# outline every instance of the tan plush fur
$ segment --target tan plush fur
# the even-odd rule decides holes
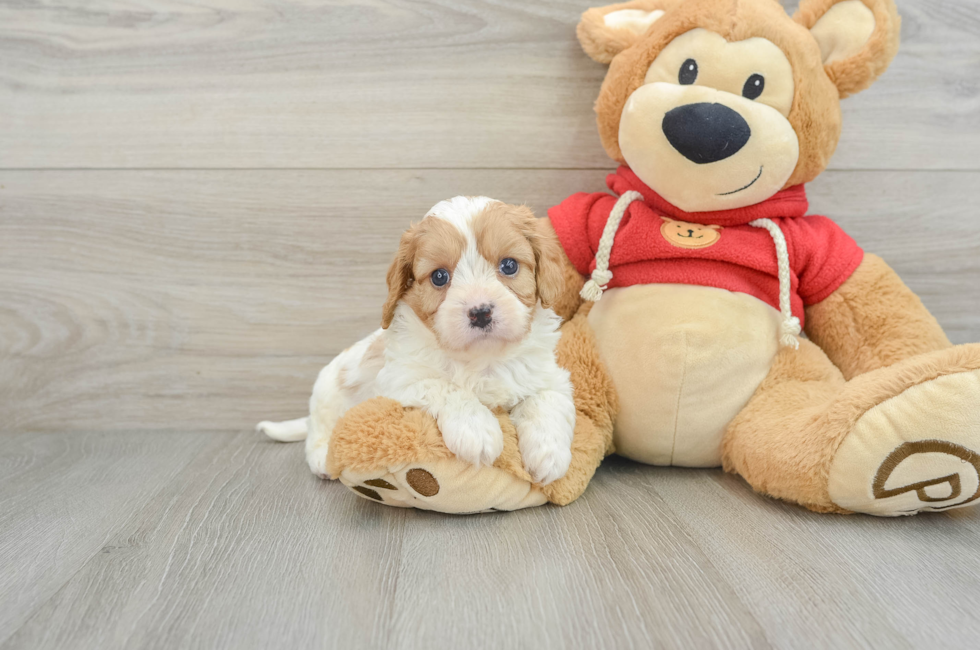
[[[327,462],[328,474],[336,479],[344,468],[364,472],[408,462],[419,462],[452,458],[451,452],[446,448],[435,422],[431,417],[416,409],[406,409],[397,402],[386,398],[376,398],[353,407],[342,417],[334,429],[331,440]]]
[[[741,474],[757,490],[822,511],[841,511],[828,495],[828,471],[837,449],[861,416],[870,409],[914,386],[949,374],[977,369],[980,358],[980,346],[951,347],[942,329],[917,298],[882,260],[870,254],[853,276],[824,301],[807,309],[807,332],[811,341],[802,340],[800,350],[783,349],[777,356],[767,377],[742,412],[731,422],[723,442],[723,465]],[[817,32],[810,31],[840,0],[804,0],[793,20],[775,0],[693,0],[683,3],[633,3],[590,10],[584,14],[578,32],[584,50],[596,60],[611,63],[595,106],[600,136],[609,156],[625,163],[619,140],[621,117],[628,98],[644,83],[648,68],[670,42],[695,28],[709,29],[732,43],[760,36],[782,49],[793,69],[794,98],[787,118],[799,140],[799,159],[785,187],[810,181],[825,169],[837,145],[841,128],[840,99],[868,87],[887,67],[898,49],[900,21],[892,0],[861,0],[875,20],[866,43],[859,31],[829,37],[846,40],[828,41],[827,24]],[[643,34],[612,29],[602,21],[607,13],[625,8],[666,10]],[[828,58],[825,65],[820,45],[824,45]]]
[[[678,4],[678,0],[632,0],[634,1],[592,8],[584,12],[577,28],[577,36],[586,54],[595,61],[606,64],[610,63],[616,55],[636,42],[640,36],[628,30],[612,28],[606,25],[604,21],[606,15],[618,11],[631,9],[644,11],[667,10]]]
[[[864,49],[856,56],[830,63],[826,68],[827,75],[837,86],[841,99],[866,89],[885,71],[897,52],[899,46],[901,21],[894,3],[889,0],[861,0],[873,13],[875,20],[875,30]],[[831,7],[845,0],[804,0],[793,19],[809,30]]]
[[[578,497],[584,490],[602,459],[614,451],[612,438],[613,422],[618,411],[618,403],[616,393],[608,374],[599,356],[593,332],[587,322],[588,310],[584,309],[562,328],[562,337],[557,350],[558,364],[569,370],[575,391],[574,395],[577,415],[572,449],[573,457],[568,473],[561,479],[543,488],[544,493],[553,504],[566,505]]]
[[[846,512],[831,501],[827,488],[830,465],[841,442],[852,430],[857,420],[870,409],[912,387],[937,378],[980,368],[980,344],[960,346],[916,356],[845,382],[840,372],[817,346],[804,339],[798,352],[785,348],[777,357],[770,374],[747,406],[731,424],[723,445],[723,462],[726,470],[740,474],[758,491],[800,504],[819,512]]]
[[[939,324],[917,297],[881,258],[868,254],[856,272],[831,296],[806,310],[806,330],[810,340],[819,345],[847,379],[892,364],[915,355],[947,348],[952,346]]]
[[[795,96],[789,120],[799,138],[800,155],[796,168],[784,187],[811,181],[826,168],[839,140],[841,125],[839,98],[868,87],[887,67],[897,51],[899,22],[892,2],[865,0],[878,20],[876,30],[864,51],[854,57],[833,63],[825,68],[822,62],[819,46],[807,29],[837,0],[813,0],[802,7],[795,23],[775,0],[698,0],[678,5],[654,23],[648,32],[613,58],[595,106],[600,137],[609,157],[625,163],[618,141],[620,118],[627,99],[642,84],[648,68],[665,46],[678,36],[698,27],[714,31],[732,42],[757,37],[769,39],[785,53],[794,70]],[[622,38],[602,46],[595,41],[605,32],[594,27],[604,16],[591,10],[584,14],[579,30],[580,43],[590,56],[606,47],[610,52],[620,47]]]
[[[723,442],[723,465],[726,471],[738,473],[758,491],[802,504],[812,509],[829,511],[835,509],[826,494],[827,479],[821,474],[839,431],[822,427],[820,421],[826,410],[845,385],[842,375],[817,346],[802,340],[799,351],[784,348],[778,355],[768,376],[749,403],[730,425]]]

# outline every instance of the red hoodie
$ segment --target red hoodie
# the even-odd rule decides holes
[[[772,236],[764,229],[746,225],[755,219],[770,218],[779,226],[787,242],[791,274],[791,303],[793,314],[803,322],[805,305],[819,304],[850,277],[863,260],[863,250],[835,223],[824,216],[805,216],[808,205],[803,185],[784,189],[762,203],[734,210],[688,213],[676,208],[644,184],[629,168],[623,166],[607,177],[607,186],[618,195],[634,189],[645,199],[631,203],[615,235],[608,269],[614,273],[608,287],[622,287],[638,284],[672,283],[708,286],[749,294],[779,309],[779,287],[777,258]],[[595,269],[595,257],[602,232],[617,197],[606,193],[577,193],[549,210],[549,217],[568,257],[584,277]],[[669,223],[669,219],[697,224],[720,226],[707,229]],[[701,235],[700,242],[670,237],[679,234]]]

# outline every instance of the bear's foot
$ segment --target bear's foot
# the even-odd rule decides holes
[[[842,509],[882,516],[910,515],[922,511],[943,511],[980,503],[980,346],[969,345],[928,354],[876,372],[884,373],[867,387],[877,403],[860,415],[840,445],[830,465],[828,489],[830,499]]]
[[[522,479],[496,467],[476,466],[453,458],[420,463],[406,463],[372,472],[345,470],[338,476],[341,482],[361,497],[395,507],[409,507],[455,514],[466,514],[495,511],[510,511],[547,503],[545,495],[528,480]]]
[[[596,468],[611,447],[611,422],[599,429],[587,415],[579,413],[572,448],[572,462],[565,476],[547,485],[536,485],[524,467],[519,450],[516,430],[506,414],[497,413],[504,439],[503,451],[492,466],[474,465],[459,459],[448,450],[433,418],[416,409],[405,408],[391,399],[377,398],[354,407],[337,423],[330,440],[323,475],[338,479],[359,496],[385,505],[416,508],[458,514],[494,511],[508,511],[550,503],[564,505],[574,500],[584,491]]]

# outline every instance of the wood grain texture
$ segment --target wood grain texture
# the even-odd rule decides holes
[[[0,12],[0,168],[393,168],[437,167],[444,168],[604,168],[609,164],[599,144],[591,108],[606,69],[583,55],[573,35],[579,14],[596,0],[440,0],[429,2],[377,0],[205,2],[187,3],[164,0],[62,0],[57,3],[2,3]],[[980,149],[980,6],[973,0],[897,0],[903,19],[903,45],[896,62],[871,91],[846,101],[843,139],[833,169],[979,169],[975,152]]]
[[[539,214],[575,191],[601,191],[605,171],[417,170],[413,171],[150,171],[0,172],[0,419],[12,430],[243,429],[262,419],[301,416],[317,371],[335,354],[378,326],[385,291],[384,275],[401,231],[439,200],[457,194],[484,194],[531,205]],[[830,172],[811,186],[812,212],[832,215],[868,250],[880,254],[893,265],[959,343],[980,340],[980,225],[970,210],[980,172]]]
[[[980,511],[969,510],[916,518],[885,519],[862,516],[821,516],[752,493],[741,478],[716,472],[706,480],[695,472],[670,469],[655,477],[637,465],[625,469],[641,490],[653,487],[683,524],[716,569],[723,575],[767,632],[775,647],[900,648],[972,647],[980,634],[980,620],[974,615],[980,605],[980,559],[974,549],[980,530]]]
[[[437,522],[406,526],[399,582],[406,592],[396,599],[392,639],[403,648],[449,647],[440,638],[454,639],[451,647],[560,648],[770,648],[767,633],[726,582],[656,492],[636,489],[616,479],[617,460],[610,471],[601,468],[586,494],[570,508],[543,507],[520,512],[506,518],[471,517],[437,532]],[[468,613],[462,616],[447,616],[447,612]]]
[[[8,641],[6,648],[171,648],[378,647],[371,639],[385,627],[388,604],[394,599],[404,515],[371,509],[341,486],[320,481],[302,467],[301,445],[279,445],[250,432],[227,440],[208,455],[202,454],[107,542],[111,552],[96,555]],[[213,436],[199,433],[203,441]]]
[[[757,496],[740,479],[714,471],[655,468],[609,458],[582,498],[570,506],[464,518],[379,507],[309,475],[299,445],[277,445],[252,434],[214,433],[303,414],[314,376],[330,357],[378,325],[384,274],[399,233],[437,201],[458,194],[485,194],[543,211],[575,191],[600,191],[611,164],[600,147],[591,107],[606,69],[584,57],[574,38],[574,24],[590,0],[213,0],[191,3],[166,0],[0,2],[0,427],[0,451],[0,649],[56,648],[503,647],[935,648],[975,646],[980,634],[980,509],[897,520],[818,515]],[[923,299],[956,342],[980,341],[980,162],[980,5],[974,0],[899,0],[905,42],[893,66],[872,90],[844,102],[844,134],[831,170],[809,187],[813,212],[833,216],[867,250],[881,254]]]
[[[135,487],[137,479],[165,484],[142,508],[126,511],[118,526],[105,528],[101,550],[62,576],[63,584],[22,622],[0,624],[2,650],[157,648],[381,647],[405,650],[436,647],[555,648],[904,648],[971,647],[980,630],[975,611],[980,602],[980,561],[975,552],[980,509],[896,520],[820,515],[755,495],[740,479],[715,471],[656,468],[614,458],[605,463],[582,498],[566,508],[548,506],[512,513],[461,517],[383,507],[356,497],[340,484],[314,479],[302,460],[301,445],[278,445],[255,435],[189,434],[200,452],[181,471],[147,466],[142,477],[119,477],[119,488]],[[79,464],[79,471],[117,462],[127,454],[125,441],[154,437],[118,434],[124,444],[109,446]],[[58,571],[63,555],[23,556],[28,560],[13,564],[16,578],[43,558]],[[78,512],[76,525],[96,529],[105,519]],[[10,451],[0,445],[0,463],[10,466]],[[52,434],[68,446],[79,436]],[[12,482],[2,482],[0,502],[9,494]]]
[[[204,437],[189,433],[158,435],[79,433],[71,435],[45,434],[0,434],[0,643],[27,620],[28,616],[51,596],[91,558],[114,548],[107,545],[117,530],[196,455],[212,453],[216,442],[228,437],[222,434]]]

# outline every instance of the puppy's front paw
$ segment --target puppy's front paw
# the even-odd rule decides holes
[[[510,415],[518,434],[519,446],[525,467],[535,483],[542,485],[546,485],[562,477],[567,473],[572,459],[571,446],[574,434],[575,416],[574,406],[570,399],[555,398],[550,400],[527,401],[516,408]]]
[[[521,427],[517,427],[521,442],[520,447],[525,467],[535,484],[546,485],[563,477],[568,471],[572,457],[570,444],[562,442],[555,438],[540,437],[533,434],[528,435],[529,427],[522,432]]]
[[[445,443],[449,450],[459,458],[475,465],[492,465],[503,451],[503,436],[499,422],[489,409],[478,402],[466,401],[446,409],[437,419]]]

